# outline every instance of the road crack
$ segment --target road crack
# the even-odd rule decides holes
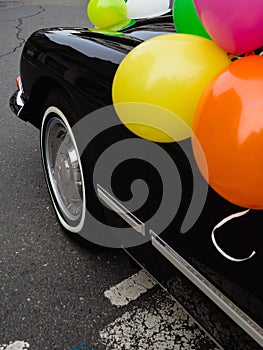
[[[46,11],[46,9],[41,6],[37,6],[39,7],[39,10],[37,12],[27,16],[23,16],[18,18],[17,20],[18,24],[15,26],[16,32],[16,39],[17,39],[19,43],[11,50],[6,53],[0,55],[0,58],[5,57],[9,55],[14,53],[15,51],[21,47],[22,47],[26,40],[21,36],[23,21],[26,19],[31,18],[37,16]]]

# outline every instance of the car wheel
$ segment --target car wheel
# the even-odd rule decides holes
[[[68,97],[60,91],[53,91],[48,96],[44,105],[44,114],[41,129],[41,153],[44,171],[48,188],[54,208],[60,223],[65,230],[71,232],[79,233],[83,227],[85,221],[86,203],[85,181],[81,158],[79,154],[77,144],[72,130],[72,126],[77,119],[75,110]]]

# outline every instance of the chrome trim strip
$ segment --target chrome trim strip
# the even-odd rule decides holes
[[[120,203],[110,194],[104,189],[101,185],[97,184],[97,189],[98,197],[105,203],[116,213],[135,230],[145,236],[145,224],[141,221],[127,209]]]
[[[218,306],[233,320],[255,340],[259,345],[263,346],[263,329],[242,311],[225,296],[211,283],[201,274],[194,268],[184,259],[178,254],[164,241],[156,234],[151,230],[150,231],[152,245],[165,257],[181,272],[192,282],[205,294]]]
[[[22,92],[20,89],[17,94],[17,96],[16,101],[19,106],[23,107],[24,105],[24,103],[22,99]]]
[[[18,118],[24,106],[24,103],[22,99],[22,91],[20,90],[19,89],[16,97],[16,102],[17,104],[20,108],[18,112],[17,113]]]

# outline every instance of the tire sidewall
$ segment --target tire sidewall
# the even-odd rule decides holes
[[[47,185],[51,200],[57,216],[59,221],[62,226],[64,230],[75,233],[80,233],[83,228],[85,223],[86,209],[86,199],[85,178],[83,169],[82,164],[82,160],[79,154],[76,140],[72,131],[72,127],[77,120],[76,113],[66,97],[63,97],[54,92],[48,96],[45,103],[43,107],[43,116],[41,128],[40,133],[40,141],[41,155],[44,172]],[[45,147],[45,138],[46,128],[48,123],[52,118],[56,118],[60,120],[64,124],[66,128],[69,133],[77,153],[79,164],[82,183],[83,204],[80,219],[75,222],[65,218],[59,206],[51,183],[47,165]]]

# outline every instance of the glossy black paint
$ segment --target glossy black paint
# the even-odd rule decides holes
[[[101,107],[112,104],[111,93],[112,80],[118,66],[127,53],[145,39],[161,34],[160,30],[165,33],[175,31],[171,15],[167,15],[157,21],[151,20],[139,20],[133,26],[123,30],[123,36],[111,36],[98,33],[82,28],[55,28],[40,30],[32,34],[25,44],[22,54],[20,68],[25,96],[25,107],[19,117],[28,121],[39,128],[41,123],[38,111],[39,106],[52,86],[58,86],[69,93],[77,108],[79,115],[83,116]],[[166,23],[162,28],[164,22]]]
[[[102,106],[112,105],[111,90],[113,78],[118,66],[127,53],[144,40],[159,34],[175,31],[171,14],[159,18],[137,21],[133,26],[126,28],[121,36],[109,36],[82,28],[54,28],[41,30],[32,34],[25,44],[21,58],[21,76],[23,85],[25,106],[20,112],[19,117],[40,128],[42,116],[42,105],[46,95],[52,88],[58,87],[66,91],[74,103],[79,119]],[[261,327],[263,326],[263,291],[261,283],[263,259],[262,246],[263,240],[256,228],[262,224],[263,216],[261,212],[252,212],[237,223],[229,224],[220,234],[220,243],[234,255],[243,256],[255,249],[257,253],[255,257],[247,262],[239,264],[227,261],[216,251],[211,242],[211,232],[214,225],[226,216],[242,209],[228,203],[209,189],[208,198],[201,216],[191,230],[184,235],[180,234],[180,227],[191,199],[192,187],[191,170],[178,143],[158,145],[168,152],[176,164],[183,180],[183,200],[173,222],[165,229],[161,236],[171,247],[188,261],[236,305]],[[225,349],[239,349],[254,350],[262,348],[227,316],[183,275],[152,247],[150,242],[128,250],[129,253],[167,288],[176,298],[218,342]],[[129,166],[120,173],[113,182],[116,197],[122,200],[130,197],[130,185],[135,178],[141,177],[149,184],[150,194],[146,206],[135,213],[143,222],[157,210],[162,196],[162,186],[157,174],[145,164],[141,164],[134,173]],[[121,138],[135,137],[124,126],[120,126],[106,138],[101,137],[93,148],[93,161],[91,168],[103,150]],[[122,227],[123,223],[116,215],[104,208],[108,222],[114,225]],[[14,113],[19,112],[13,96],[10,101]],[[125,172],[131,174],[124,184],[121,180]]]
[[[234,304],[262,328],[263,324],[263,286],[261,278],[261,268],[263,264],[263,238],[259,230],[263,221],[262,211],[252,211],[238,220],[230,222],[222,227],[217,235],[217,240],[221,247],[231,255],[237,257],[249,256],[254,249],[257,253],[251,260],[240,263],[232,262],[223,257],[215,248],[212,243],[211,234],[213,227],[224,218],[234,213],[245,210],[226,201],[209,188],[208,196],[202,212],[196,224],[187,232],[182,234],[180,229],[192,196],[192,182],[190,166],[184,160],[184,156],[176,144],[158,144],[169,153],[181,175],[183,191],[182,200],[179,210],[170,225],[159,236],[197,270]],[[171,292],[177,299],[225,349],[252,349],[261,349],[261,346],[241,330],[237,325],[206,297],[189,281],[166,259],[159,255],[155,264],[162,267],[162,275],[161,284]],[[162,187],[157,178],[151,190],[155,195],[155,202],[150,202],[149,207],[158,205],[162,195]],[[145,247],[137,247],[129,250],[147,268],[147,260],[144,256]],[[185,139],[184,143],[191,142]]]

